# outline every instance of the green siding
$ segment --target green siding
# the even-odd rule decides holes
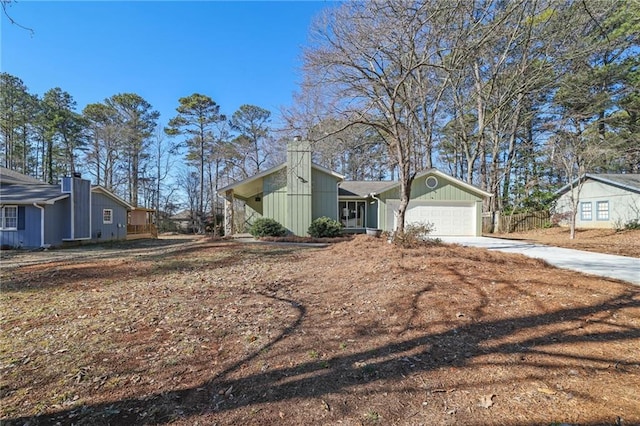
[[[337,184],[339,179],[335,176],[326,173],[320,170],[312,169],[312,219],[315,219],[324,216],[337,220],[338,201],[337,192]]]
[[[482,218],[482,206],[483,198],[471,192],[454,182],[436,175],[438,180],[438,184],[435,188],[431,189],[427,187],[425,181],[432,174],[428,174],[415,179],[412,185],[411,196],[411,200],[450,202],[476,202],[477,210],[476,218]],[[390,231],[385,224],[393,223],[393,217],[389,222],[387,219],[387,201],[399,201],[400,197],[400,190],[399,186],[378,195],[382,202],[379,208],[379,217],[380,221],[377,227]],[[477,235],[481,235],[482,220],[477,220]]]
[[[263,185],[264,190],[262,200],[262,215],[265,217],[271,218],[277,221],[285,227],[287,223],[287,190],[286,169],[281,169],[278,171],[265,177]]]
[[[311,158],[310,146],[308,141],[300,140],[295,140],[289,144],[287,154],[287,187],[286,202],[287,220],[284,224],[290,231],[296,235],[302,236],[306,235],[312,220],[312,191]]]

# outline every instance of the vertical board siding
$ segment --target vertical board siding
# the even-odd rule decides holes
[[[274,173],[265,177],[263,185],[263,216],[266,217],[272,218],[284,226],[286,226],[287,221],[286,196],[287,185],[286,176],[286,169],[282,169]]]
[[[287,221],[286,226],[294,235],[305,236],[311,223],[312,213],[312,187],[311,164],[311,155],[309,142],[302,140],[295,140],[289,144],[287,152],[287,201],[286,199]]]
[[[70,199],[66,198],[55,203],[55,204],[45,206],[45,244],[49,244],[52,246],[57,246],[61,245],[63,239],[70,238],[71,232],[71,224],[69,215],[70,209]]]
[[[13,248],[37,248],[41,246],[41,228],[40,209],[33,206],[20,206],[18,215],[24,211],[24,217],[25,229],[17,230],[0,230],[1,245]]]
[[[122,239],[126,238],[127,212],[126,208],[120,204],[116,202],[110,197],[98,192],[94,192],[92,196],[92,239],[100,241],[104,241]],[[107,224],[103,223],[103,209],[111,209],[113,213],[112,218],[112,224]]]
[[[325,216],[335,220],[338,219],[337,215],[338,205],[337,188],[338,178],[316,169],[312,169],[312,219],[316,219]]]
[[[72,197],[74,216],[74,238],[77,239],[91,238],[91,211],[90,209],[91,185],[90,181],[78,178],[73,178],[73,190]]]

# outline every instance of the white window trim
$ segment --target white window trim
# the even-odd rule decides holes
[[[596,220],[601,221],[609,221],[610,219],[610,208],[609,201],[607,200],[605,201],[597,201],[596,204]],[[600,210],[600,205],[604,205],[605,203],[607,207],[606,210]],[[606,214],[606,218],[601,218],[600,215],[601,212]]]
[[[580,220],[583,221],[592,221],[593,219],[593,204],[590,202],[581,202],[580,205]],[[589,210],[584,210],[584,207],[588,205],[589,206]],[[585,217],[585,213],[589,213],[590,217],[588,218]]]
[[[5,205],[7,206],[2,206],[0,213],[0,228],[1,230],[10,231],[14,231],[18,229],[19,217],[18,219],[19,210],[17,205]],[[15,213],[16,225],[15,227],[5,227],[6,219],[6,209],[8,208],[15,209]]]
[[[113,209],[103,209],[102,213],[103,219],[103,224],[113,224]],[[110,220],[105,220],[105,214],[108,210],[109,214]]]

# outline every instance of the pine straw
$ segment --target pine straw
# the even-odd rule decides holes
[[[630,285],[559,270],[527,257],[449,245],[401,249],[378,238],[359,236],[325,248],[209,242],[159,255],[114,257],[33,265],[2,270],[0,361],[2,374],[0,417],[4,424],[161,424],[337,424],[463,424],[467,425],[612,424],[620,417],[625,424],[640,424],[640,289]]]

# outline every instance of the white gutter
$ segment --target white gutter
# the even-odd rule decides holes
[[[39,209],[40,209],[41,214],[41,230],[40,228],[41,236],[41,242],[40,247],[45,247],[45,211],[44,207],[40,206],[36,203],[34,201],[33,206]]]

